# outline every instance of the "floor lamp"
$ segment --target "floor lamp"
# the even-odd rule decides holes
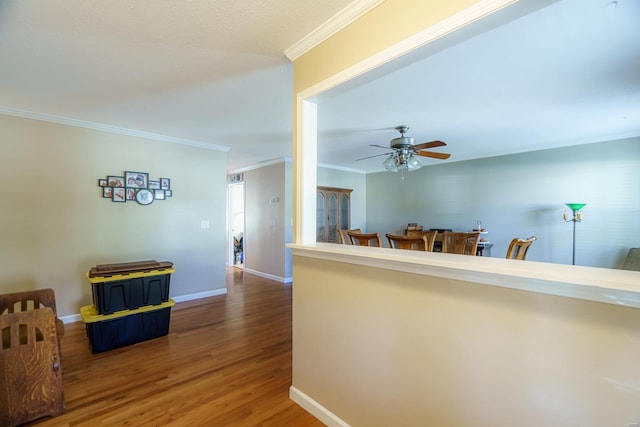
[[[575,265],[575,237],[576,223],[581,222],[583,217],[581,211],[581,210],[587,203],[566,203],[566,206],[570,208],[573,212],[573,216],[570,218],[566,211],[564,212],[563,217],[566,222],[573,222],[573,238],[572,265]]]

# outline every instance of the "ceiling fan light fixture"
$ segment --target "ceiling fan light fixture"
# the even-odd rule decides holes
[[[408,159],[407,163],[407,167],[409,171],[419,170],[422,166],[422,162],[419,158],[419,157],[412,154],[411,154]]]
[[[396,172],[398,171],[397,163],[394,154],[392,154],[383,162],[383,166],[384,166],[386,170]]]

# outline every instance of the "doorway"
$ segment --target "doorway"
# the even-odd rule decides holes
[[[245,238],[244,234],[245,228],[245,214],[244,210],[245,204],[245,189],[244,182],[229,184],[228,189],[229,199],[228,208],[229,222],[228,239],[229,243],[228,260],[228,266],[244,267],[245,243]]]

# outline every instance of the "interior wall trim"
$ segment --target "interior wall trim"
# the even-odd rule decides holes
[[[258,169],[269,166],[281,163],[290,164],[292,163],[292,159],[289,157],[282,158],[277,158],[257,163],[253,165],[232,170],[227,173],[231,175]]]
[[[268,279],[278,282],[286,284],[288,283],[292,283],[292,279],[291,277],[287,278],[270,274],[251,269],[244,267],[244,272]]]
[[[64,125],[83,128],[137,137],[176,144],[208,149],[225,152],[229,151],[231,147],[204,142],[174,137],[158,134],[113,126],[62,117],[0,106],[0,114],[42,121]]]
[[[341,171],[358,174],[366,175],[368,172],[364,170],[358,169],[339,166],[334,165],[325,163],[318,163],[317,166],[322,168],[336,170]],[[386,169],[382,168],[380,170],[375,172],[381,172],[386,171],[384,170]]]
[[[385,1],[383,0],[355,0],[320,26],[284,51],[285,56],[292,62],[357,19]]]
[[[381,65],[394,60],[411,51],[465,26],[518,1],[519,0],[482,0],[477,3],[429,27],[424,30],[385,49],[370,57],[299,92],[298,96],[305,100],[309,99],[358,76],[374,69]]]
[[[195,300],[208,297],[223,295],[227,294],[226,284],[225,287],[220,288],[209,291],[207,291],[179,296],[171,297],[176,303],[188,301]]]
[[[319,403],[292,385],[289,390],[289,397],[296,403],[323,423],[330,427],[350,427],[350,425],[345,422]]]

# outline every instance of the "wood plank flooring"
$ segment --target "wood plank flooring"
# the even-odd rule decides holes
[[[28,425],[47,426],[272,426],[318,427],[324,425],[288,398],[288,390],[291,383],[291,286],[243,273],[241,269],[229,268],[227,276],[227,295],[176,304],[172,309],[169,334],[163,337],[93,355],[82,322],[67,324],[62,344],[63,377],[66,411],[60,416],[38,420]]]

